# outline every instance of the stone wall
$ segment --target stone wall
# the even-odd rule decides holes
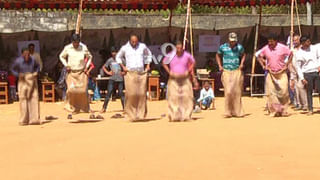
[[[28,31],[32,30],[41,31],[64,31],[73,30],[75,26],[76,16],[78,14],[65,11],[50,12],[34,11],[24,11],[2,10],[0,13],[0,33],[7,33]],[[151,28],[156,27],[166,27],[169,23],[168,19],[158,15],[117,15],[93,14],[83,13],[83,29],[109,29],[126,27],[131,28],[136,28],[147,27]],[[216,30],[237,28],[254,26],[258,21],[258,15],[222,15],[203,14],[199,15],[193,15],[193,27],[197,29]],[[263,15],[262,20],[262,25],[269,26],[290,26],[290,15]],[[172,17],[172,26],[179,27],[183,27],[185,24],[185,16],[180,15]],[[313,20],[313,25],[320,25],[320,15],[314,15]],[[301,24],[306,25],[307,21],[306,15],[300,15]]]

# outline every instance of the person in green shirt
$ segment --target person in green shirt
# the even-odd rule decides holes
[[[238,43],[237,33],[231,32],[228,36],[229,42],[225,43],[219,47],[219,49],[216,55],[216,59],[219,67],[219,69],[222,73],[221,81],[222,81],[224,87],[225,101],[225,117],[229,118],[230,117],[244,117],[244,112],[242,106],[242,101],[241,99],[243,87],[243,77],[242,70],[244,66],[244,63],[246,55],[244,52],[244,49],[242,45]]]

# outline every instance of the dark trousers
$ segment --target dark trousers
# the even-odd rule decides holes
[[[315,86],[317,91],[320,92],[320,78],[318,72],[314,72],[310,73],[304,73],[305,80],[307,81],[307,95],[308,107],[309,111],[313,111],[313,102],[312,95],[314,87]]]
[[[125,97],[123,92],[124,86],[124,82],[122,81],[123,82],[118,82],[111,80],[109,80],[108,83],[107,92],[103,106],[104,109],[107,109],[107,106],[113,91],[115,86],[115,83],[118,83],[118,91],[121,101],[121,103],[124,110],[124,103]]]

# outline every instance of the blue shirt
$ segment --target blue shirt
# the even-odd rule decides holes
[[[12,70],[11,68],[13,75],[15,75],[17,78],[19,75],[19,73],[30,73],[39,72],[40,70],[40,65],[30,56],[28,61],[25,61],[23,57],[21,56],[15,60],[15,61],[12,66]]]
[[[223,68],[227,70],[235,70],[239,68],[240,64],[240,59],[244,52],[244,49],[242,45],[241,44],[237,44],[234,48],[231,48],[229,43],[224,43],[226,44],[221,45],[217,53],[222,55],[223,57]]]

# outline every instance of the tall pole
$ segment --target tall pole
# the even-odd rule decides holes
[[[79,3],[79,7],[77,19],[76,24],[76,34],[80,34],[81,22],[82,14],[83,0],[79,0],[80,2]]]
[[[302,33],[301,26],[299,14],[298,5],[297,0],[295,0],[295,4],[296,14],[297,21],[299,30],[299,34],[301,37]]]
[[[257,51],[257,49],[259,38],[260,30],[262,15],[262,5],[260,2],[259,9],[259,16],[258,23],[256,25],[255,39],[254,46],[253,56],[252,61],[252,65],[250,81],[250,88],[251,96],[253,96],[253,79],[255,76],[254,77],[255,72],[255,68],[256,60],[257,57],[255,55]]]
[[[290,48],[293,49],[293,41],[294,29],[293,24],[294,26],[294,0],[291,0],[291,24],[290,39]]]
[[[255,74],[255,70],[256,58],[255,53],[257,52],[257,48],[259,39],[259,35],[261,23],[262,15],[262,6],[260,3],[259,10],[259,15],[258,24],[256,24],[255,40],[254,45],[254,52],[252,62],[252,67],[251,74]]]
[[[189,20],[189,16],[191,8],[190,9],[191,3],[191,2],[192,1],[188,0],[187,11],[186,22],[184,35],[183,44],[183,49],[185,49],[187,38],[188,26]]]
[[[312,12],[311,3],[308,1],[306,5],[307,7],[307,25],[312,25],[313,24],[312,19]]]
[[[192,14],[191,9],[190,7],[190,12],[189,17],[190,15],[189,19],[190,17],[190,44],[191,48],[190,48],[192,56],[193,54],[194,56],[193,42],[193,32],[192,28],[193,30],[192,25]]]

